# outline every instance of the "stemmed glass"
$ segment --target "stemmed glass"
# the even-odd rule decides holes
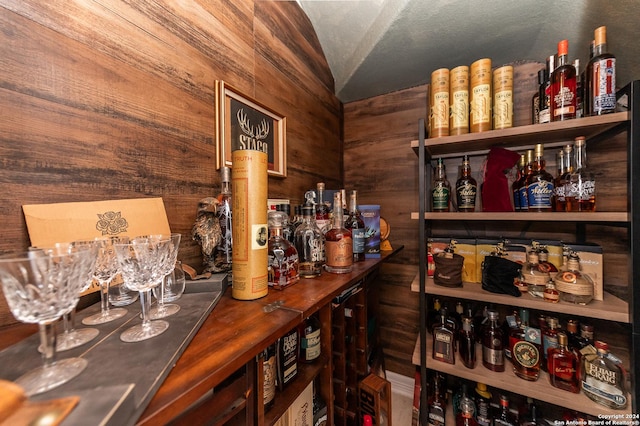
[[[157,300],[156,306],[152,307],[150,311],[150,319],[157,319],[170,316],[176,313],[180,310],[180,306],[176,304],[165,303],[166,298],[170,296],[167,292],[167,288],[169,284],[168,279],[170,274],[174,271],[177,259],[179,245],[181,238],[181,234],[177,233],[171,233],[170,238],[169,253],[161,267],[164,274],[162,277],[160,285],[153,288],[153,293]]]
[[[0,280],[9,307],[16,319],[22,322],[39,324],[43,365],[26,373],[17,379],[16,383],[24,388],[26,394],[30,396],[50,390],[70,380],[82,372],[87,364],[87,360],[80,358],[71,358],[55,361],[56,349],[56,322],[64,313],[69,311],[78,303],[79,294],[77,282],[86,272],[88,265],[87,259],[90,255],[88,250],[79,250],[72,253],[57,254],[54,250],[48,251],[35,249],[26,252],[16,253],[0,257]]]
[[[135,238],[128,244],[114,244],[115,250],[123,278],[129,288],[135,291],[139,291],[142,308],[142,323],[134,326],[126,330],[121,334],[120,339],[125,342],[136,342],[145,340],[163,333],[169,326],[168,322],[161,320],[151,320],[149,316],[151,290],[154,286],[159,285],[164,275],[163,263],[169,255],[170,239],[165,239],[153,237]]]
[[[125,236],[113,236],[97,239],[100,243],[94,277],[98,282],[100,286],[101,306],[101,312],[87,317],[82,320],[83,325],[97,325],[106,323],[115,320],[124,316],[128,311],[124,308],[116,308],[110,309],[108,295],[110,283],[119,272],[118,263],[114,249],[114,244],[124,244],[129,242],[129,238]]]

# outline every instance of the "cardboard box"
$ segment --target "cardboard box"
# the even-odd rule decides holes
[[[365,226],[365,258],[378,258],[381,256],[380,251],[380,205],[360,205],[359,207]]]
[[[307,386],[302,393],[301,393],[287,410],[288,416],[288,426],[313,426],[313,381],[307,385]]]
[[[364,414],[368,414],[372,416],[374,425],[382,425],[380,424],[390,425],[392,416],[391,397],[391,386],[389,381],[373,373],[370,374],[361,381],[358,387],[359,411],[360,409],[359,421],[361,425]]]
[[[464,260],[462,274],[462,281],[467,282],[479,283],[481,278],[477,275],[476,260],[476,239],[468,239],[463,238],[454,240],[457,241],[454,252],[459,255],[463,256]]]

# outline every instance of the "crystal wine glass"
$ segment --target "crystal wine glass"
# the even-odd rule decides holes
[[[129,242],[129,238],[125,236],[113,236],[99,239],[100,243],[94,277],[98,282],[100,286],[101,306],[101,312],[87,317],[82,320],[83,325],[97,325],[109,322],[115,320],[124,316],[128,311],[124,308],[116,308],[110,309],[108,296],[109,290],[109,285],[118,272],[118,263],[114,249],[114,244],[123,244]]]
[[[43,365],[26,373],[17,379],[16,383],[24,388],[26,394],[30,396],[47,391],[67,382],[82,372],[87,364],[87,360],[80,358],[69,358],[56,361],[56,334],[55,323],[64,313],[69,311],[77,304],[79,297],[77,282],[86,271],[86,262],[82,262],[90,251],[83,250],[72,253],[58,254],[53,251],[35,250],[11,254],[0,257],[0,280],[9,308],[18,321],[29,323],[39,324],[42,351]]]
[[[169,254],[170,239],[150,238],[136,238],[127,244],[118,244],[114,245],[123,278],[129,288],[139,292],[142,309],[142,323],[134,326],[126,330],[121,334],[120,339],[125,342],[136,342],[145,340],[163,333],[169,326],[168,322],[161,320],[151,320],[149,316],[151,289],[160,283],[164,273],[162,266]]]
[[[180,306],[176,304],[166,303],[166,299],[169,295],[167,289],[169,283],[168,280],[169,276],[174,270],[176,264],[179,246],[181,238],[181,234],[177,233],[171,233],[170,240],[169,253],[161,267],[164,273],[159,286],[153,288],[153,293],[157,300],[157,304],[150,309],[150,319],[157,319],[167,317],[176,313],[180,310]]]

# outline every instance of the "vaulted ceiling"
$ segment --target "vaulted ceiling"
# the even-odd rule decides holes
[[[433,70],[470,64],[479,58],[492,58],[493,67],[523,59],[545,63],[545,58],[557,52],[557,43],[563,39],[569,40],[569,60],[579,59],[582,66],[586,65],[594,29],[606,24],[608,50],[617,56],[617,85],[622,86],[640,76],[640,0],[367,0],[297,0],[313,24],[335,80],[336,94],[344,103],[427,83]]]

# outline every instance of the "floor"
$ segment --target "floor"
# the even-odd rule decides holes
[[[411,397],[392,391],[392,426],[411,426],[412,422],[412,403],[413,401]]]

